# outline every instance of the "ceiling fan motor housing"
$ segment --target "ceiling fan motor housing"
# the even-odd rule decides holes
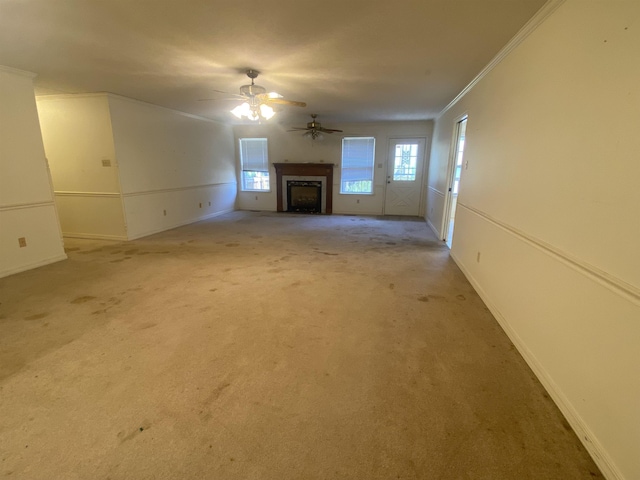
[[[267,90],[263,87],[259,85],[251,84],[253,85],[244,85],[240,87],[240,90],[241,94],[246,96],[251,97],[258,95],[265,94]]]

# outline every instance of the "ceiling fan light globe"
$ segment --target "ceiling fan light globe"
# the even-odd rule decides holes
[[[275,114],[273,108],[268,105],[264,104],[261,104],[259,108],[260,108],[260,116],[261,116],[267,120],[271,119]]]
[[[247,116],[250,111],[249,103],[245,102],[232,109],[231,113],[240,119],[244,116]]]

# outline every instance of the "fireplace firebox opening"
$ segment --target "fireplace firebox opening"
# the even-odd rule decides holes
[[[322,181],[309,181],[287,180],[287,212],[312,213],[322,213]]]

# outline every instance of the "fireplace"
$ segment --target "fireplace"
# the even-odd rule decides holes
[[[312,211],[317,213],[328,214],[332,214],[333,180],[333,174],[334,164],[322,163],[286,163],[273,163],[276,171],[277,203],[277,211],[281,212]],[[289,187],[289,181],[294,182],[301,182],[305,184],[297,186],[304,188],[303,192],[310,193],[311,189],[317,190],[317,196],[319,199],[320,207],[314,206],[314,210],[303,210],[291,209],[290,199],[291,195]]]
[[[287,188],[287,212],[314,213],[321,213],[322,209],[322,181],[309,181],[289,180],[286,182]]]

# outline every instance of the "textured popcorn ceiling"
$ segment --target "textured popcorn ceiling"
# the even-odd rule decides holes
[[[262,72],[256,82],[291,99],[307,102],[307,109],[288,107],[275,118],[282,124],[307,121],[309,113],[318,113],[325,122],[433,119],[544,4],[545,0],[399,0],[395,2],[331,0],[318,1],[264,0],[225,1],[187,0],[1,0],[0,5],[0,64],[36,73],[36,94],[79,93],[104,91],[231,123],[230,109],[237,104],[214,90],[236,93],[249,79],[242,73],[248,66]]]

